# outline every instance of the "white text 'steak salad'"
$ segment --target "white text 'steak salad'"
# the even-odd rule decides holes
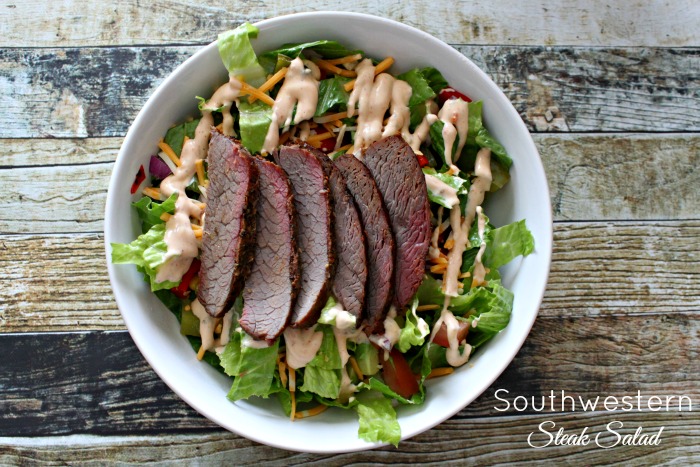
[[[394,407],[424,403],[426,379],[448,375],[509,323],[514,295],[501,284],[498,268],[516,257],[532,253],[534,241],[523,220],[497,228],[491,224],[482,206],[485,195],[507,184],[512,160],[481,122],[482,105],[450,87],[438,70],[428,67],[392,75],[392,57],[371,57],[331,40],[289,45],[256,56],[250,41],[259,33],[253,25],[246,24],[218,36],[218,49],[231,78],[208,99],[199,97],[201,117],[170,128],[158,145],[161,152],[151,157],[148,172],[142,166],[130,191],[144,194],[135,204],[144,232],[130,244],[112,244],[112,262],[135,264],[159,299],[175,314],[198,356],[233,379],[229,400],[276,396],[284,412],[294,420],[312,416],[332,407],[357,411],[361,439],[397,444],[401,437]]]

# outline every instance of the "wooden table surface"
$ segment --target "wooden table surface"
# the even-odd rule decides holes
[[[532,132],[548,174],[554,217],[554,252],[550,279],[538,319],[527,341],[509,368],[479,399],[445,423],[396,447],[342,455],[310,455],[269,448],[229,433],[206,420],[175,396],[147,365],[126,331],[108,284],[102,233],[105,198],[112,165],[129,124],[156,86],[191,53],[237,24],[298,11],[292,0],[248,1],[57,1],[0,1],[0,182],[5,206],[0,212],[0,428],[0,464],[100,464],[105,462],[230,464],[463,463],[485,464],[554,461],[563,464],[700,462],[700,417],[698,410],[569,411],[495,410],[497,389],[538,400],[553,391],[581,397],[686,395],[700,405],[700,4],[695,0],[585,0],[356,1],[351,10],[382,15],[422,29],[450,43],[480,66],[504,90]],[[526,437],[548,419],[576,434],[586,427],[594,435],[615,419],[624,422],[623,435],[642,425],[649,434],[665,426],[659,446],[553,446],[533,450]],[[345,9],[347,2],[322,0],[311,5],[314,9]]]

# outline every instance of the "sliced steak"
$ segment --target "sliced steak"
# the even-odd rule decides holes
[[[344,177],[328,156],[316,149],[309,149],[319,157],[329,182],[333,214],[333,222],[332,229],[336,260],[335,270],[332,279],[332,291],[344,309],[358,318],[358,325],[361,320],[365,302],[367,278],[368,274],[365,241],[365,237],[359,214],[354,201],[347,189]]]
[[[235,298],[240,292],[249,269],[254,246],[258,189],[258,170],[252,157],[238,142],[223,135],[217,131],[212,131],[208,154],[209,176],[208,201],[206,205],[204,231],[202,239],[201,265],[199,276],[198,298],[209,314],[215,317],[221,317],[227,311]]]
[[[366,333],[371,334],[384,333],[384,321],[391,301],[394,275],[394,241],[387,212],[382,200],[381,195],[369,170],[355,156],[344,154],[335,161],[335,165],[340,171],[345,179],[347,188],[353,197],[356,204],[365,233],[366,241],[368,271],[366,303],[365,307]]]
[[[373,175],[383,199],[389,215],[396,244],[396,258],[394,303],[400,309],[404,308],[416,293],[424,275],[426,256],[428,252],[431,234],[430,217],[430,210],[425,179],[415,154],[409,145],[399,136],[391,136],[378,141],[369,146],[364,153],[364,163]]]
[[[251,269],[243,290],[243,310],[239,323],[246,333],[257,339],[272,342],[281,334],[287,325],[292,312],[299,285],[299,269],[295,233],[295,219],[292,190],[285,172],[273,163],[256,158],[255,162],[259,171],[259,195],[257,211],[257,234],[255,244],[255,255]]]
[[[316,323],[330,291],[330,281],[334,258],[331,224],[332,215],[328,181],[318,157],[310,151],[300,147],[282,147],[274,156],[289,178],[294,196],[294,206],[297,219],[297,236],[301,277],[301,285],[291,320],[290,325],[301,328],[308,327]]]

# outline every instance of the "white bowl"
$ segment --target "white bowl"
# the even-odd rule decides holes
[[[379,59],[388,56],[395,57],[394,73],[417,67],[432,66],[440,70],[451,85],[474,99],[482,99],[485,125],[505,147],[514,161],[509,185],[490,198],[488,213],[494,224],[501,225],[524,218],[535,239],[537,249],[529,257],[503,268],[504,283],[516,294],[511,323],[467,364],[448,377],[430,380],[425,403],[418,407],[399,407],[398,412],[403,440],[425,431],[454,415],[486,390],[514,358],[532,327],[545,289],[551,257],[552,233],[551,208],[547,182],[537,150],[523,122],[505,95],[480,69],[453,48],[426,33],[400,23],[368,15],[336,12],[318,12],[279,17],[257,23],[261,33],[253,43],[257,52],[273,49],[284,43],[333,38],[351,48],[358,48]],[[118,156],[110,183],[106,207],[105,238],[110,279],[118,306],[134,341],[150,365],[169,387],[201,414],[228,430],[264,444],[295,451],[326,453],[363,450],[380,446],[360,440],[357,435],[358,424],[355,412],[334,409],[312,418],[291,423],[274,399],[232,403],[225,398],[232,382],[208,365],[197,360],[187,340],[180,335],[178,322],[150,291],[135,267],[110,264],[110,242],[131,242],[140,232],[137,216],[131,206],[130,186],[140,165],[148,166],[149,156],[156,151],[156,143],[170,126],[198,113],[194,95],[207,96],[228,77],[214,42],[199,51],[177,68],[158,88],[147,102],[130,128]]]

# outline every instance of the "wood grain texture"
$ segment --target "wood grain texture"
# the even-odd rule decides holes
[[[173,394],[148,366],[126,332],[91,332],[82,333],[3,334],[0,338],[5,357],[0,365],[0,387],[5,388],[0,407],[0,436],[37,436],[85,433],[94,434],[131,435],[153,433],[171,433],[210,429],[216,426],[198,414]],[[511,401],[517,396],[534,397],[537,408],[552,390],[558,395],[563,390],[575,398],[601,398],[596,409],[603,412],[603,400],[607,395],[636,397],[638,389],[642,395],[642,409],[649,396],[688,396],[692,403],[700,402],[699,313],[621,317],[567,318],[539,318],[520,352],[508,368],[481,397],[454,417],[458,420],[536,414],[531,402],[524,411],[521,402],[518,411],[494,397],[496,389],[507,389],[498,395]],[[563,410],[558,399],[553,409],[548,405],[542,414],[572,412],[569,402]],[[676,402],[669,406],[668,420],[679,417]],[[222,392],[221,404],[229,403]],[[584,409],[578,405],[574,413]]]
[[[700,202],[700,137],[696,134],[615,134],[589,135],[553,134],[535,134],[534,138],[543,161],[548,178],[554,217],[557,221],[644,219],[697,219]],[[107,187],[114,159],[121,144],[121,138],[89,138],[85,139],[0,139],[0,144],[9,149],[2,157],[0,173],[8,209],[0,212],[0,233],[37,233],[92,232],[102,230]]]
[[[28,138],[24,139],[0,139],[0,146],[4,149],[0,159],[0,169],[36,167],[52,167],[62,165],[85,165],[114,162],[122,142],[122,138],[87,138],[53,139]]]
[[[700,131],[700,82],[696,70],[700,68],[700,48],[676,49],[477,46],[459,46],[458,50],[471,59],[487,73],[506,94],[531,130],[551,132],[639,131],[662,132]],[[131,47],[44,49],[0,49],[0,92],[6,97],[5,110],[0,116],[0,138],[122,136],[150,94],[171,71],[199,47],[165,47]]]
[[[700,44],[696,26],[700,21],[700,14],[691,0],[674,1],[673,8],[659,1],[649,2],[638,0],[617,4],[596,0],[583,3],[572,0],[549,2],[541,0],[527,0],[514,5],[507,0],[485,1],[438,1],[417,0],[410,3],[374,2],[363,0],[349,4],[335,0],[304,6],[304,10],[348,10],[377,15],[396,20],[421,29],[449,43],[500,44],[531,44],[691,46]],[[300,11],[300,5],[290,0],[276,0],[265,2],[264,6],[249,0],[232,3],[221,0],[184,2],[169,0],[150,2],[129,1],[88,3],[72,0],[57,3],[56,8],[46,9],[44,3],[34,0],[23,2],[9,0],[0,5],[0,22],[3,26],[0,47],[15,46],[35,47],[189,43],[206,43],[215,39],[217,33],[232,28],[245,21],[254,21]],[[33,27],[36,23],[42,25],[36,31]]]
[[[596,413],[549,415],[491,417],[449,420],[429,431],[402,442],[398,448],[388,447],[362,452],[331,455],[296,453],[261,445],[222,430],[199,433],[150,436],[115,436],[109,437],[86,435],[61,436],[37,439],[20,437],[0,438],[0,463],[4,464],[79,465],[102,465],[108,463],[133,463],[153,465],[170,465],[175,462],[194,463],[198,465],[256,465],[285,466],[301,465],[316,466],[372,465],[442,465],[446,462],[459,465],[538,465],[556,463],[560,465],[596,465],[617,462],[638,465],[659,465],[668,464],[693,465],[700,462],[700,419],[696,413],[630,413],[617,415]],[[533,449],[527,445],[527,435],[538,430],[538,424],[552,419],[570,433],[580,433],[586,426],[593,439],[597,433],[604,432],[606,423],[616,420],[624,422],[623,436],[640,426],[650,433],[664,427],[660,446],[620,446],[607,450],[596,447],[593,440],[589,446],[552,446],[542,449]]]
[[[548,285],[540,312],[542,317],[574,317],[644,315],[674,313],[692,313],[700,311],[700,221],[657,223],[621,222],[601,223],[555,223],[553,261]],[[120,330],[124,328],[112,296],[107,274],[102,236],[95,234],[80,235],[0,236],[0,332],[99,330]]]

